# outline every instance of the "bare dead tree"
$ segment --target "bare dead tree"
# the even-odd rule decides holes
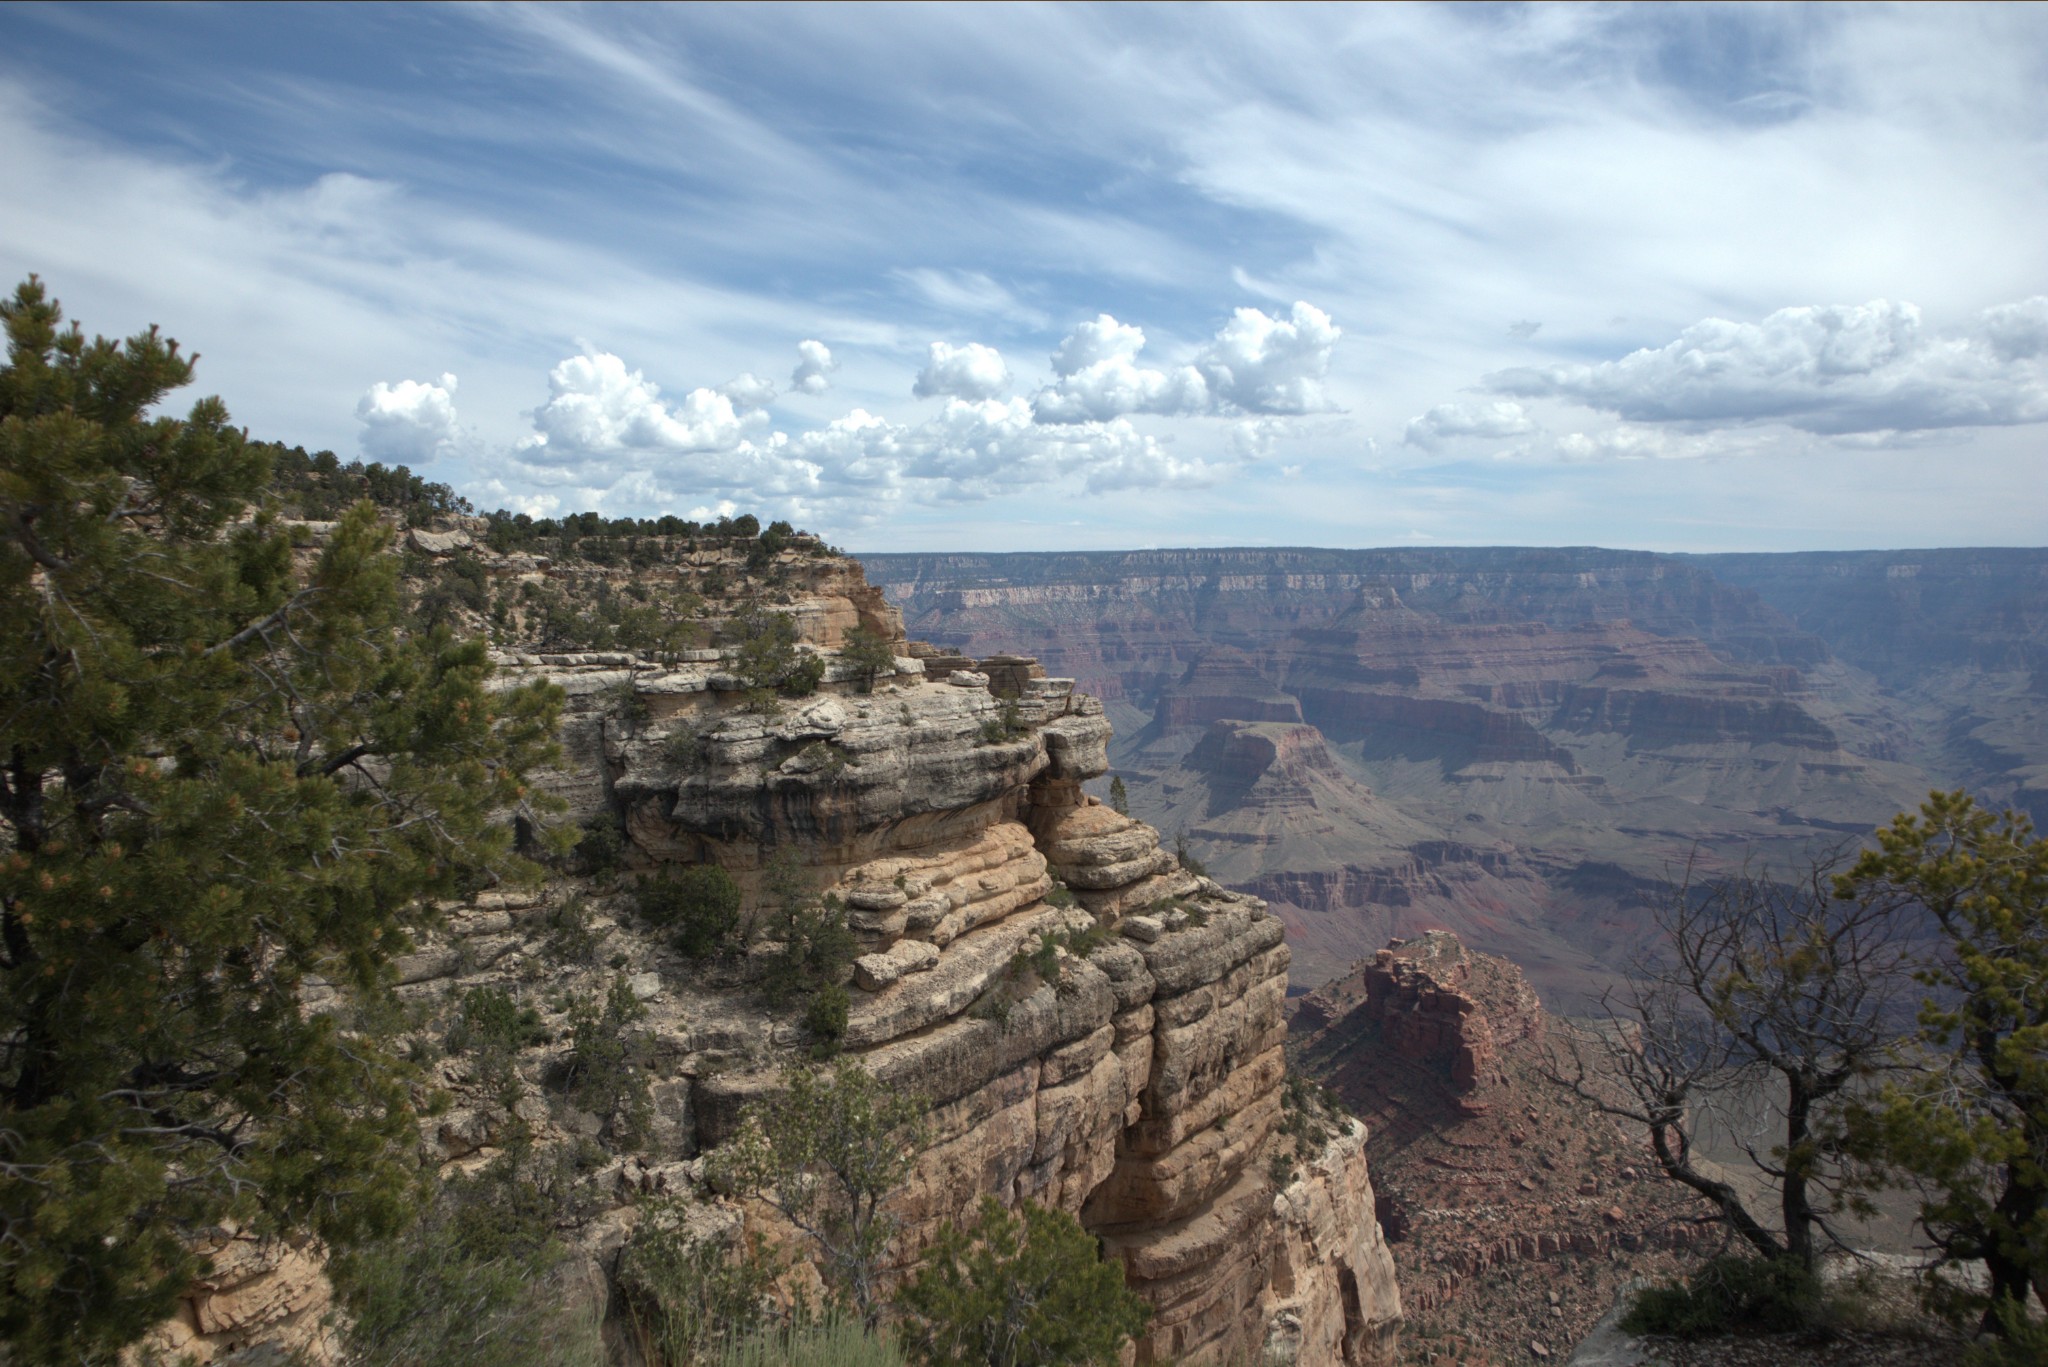
[[[1811,1267],[1824,1239],[1839,1245],[1838,1216],[1867,1213],[1870,1176],[1847,1152],[1843,1112],[1857,1092],[1890,1066],[1907,1028],[1916,929],[1895,900],[1840,898],[1833,889],[1838,857],[1812,859],[1788,882],[1749,865],[1730,877],[1700,881],[1693,863],[1656,905],[1657,940],[1622,988],[1602,998],[1611,1027],[1597,1040],[1570,1039],[1554,1052],[1552,1076],[1606,1113],[1642,1124],[1662,1173],[1711,1201],[1730,1230],[1764,1257],[1792,1256]],[[1698,1140],[1706,1123],[1720,1123],[1776,1191],[1774,1219],[1700,1160]],[[1764,1101],[1761,1121],[1747,1124],[1741,1115],[1757,1097]]]

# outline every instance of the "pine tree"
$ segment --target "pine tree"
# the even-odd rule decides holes
[[[1860,1132],[1878,1156],[1911,1174],[1922,1188],[1921,1226],[1949,1260],[1984,1260],[1989,1277],[1988,1295],[1980,1297],[1984,1330],[2007,1334],[2025,1324],[2028,1293],[2048,1286],[2048,844],[2017,811],[1993,814],[1958,791],[1932,794],[1917,814],[1903,814],[1877,832],[1878,849],[1867,851],[1840,881],[1839,895],[1877,903],[1895,898],[1926,914],[1940,933],[1941,951],[1919,976],[1934,991],[1920,1011],[1920,1041],[1928,1051],[1907,1081],[1894,1085],[1860,1117]]]
[[[522,773],[548,756],[559,694],[545,686],[490,692],[485,647],[445,632],[403,636],[390,532],[367,502],[347,511],[320,548],[300,547],[264,507],[270,453],[232,428],[219,399],[203,398],[180,420],[150,410],[191,378],[194,363],[153,329],[123,342],[84,339],[32,276],[0,310],[9,352],[0,376],[0,771],[0,1332],[18,1364],[107,1361],[167,1312],[197,1269],[186,1236],[226,1220],[261,1231],[311,1231],[335,1247],[399,1225],[409,1206],[404,1151],[416,1130],[405,1073],[355,1013],[308,1014],[300,990],[317,976],[372,1007],[424,904],[521,871],[503,815],[527,805]]]
[[[1119,814],[1129,815],[1129,806],[1127,790],[1121,776],[1112,776],[1107,804]]]

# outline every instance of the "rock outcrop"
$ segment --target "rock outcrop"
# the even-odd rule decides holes
[[[742,952],[696,961],[631,915],[635,880],[676,866],[718,865],[739,884],[749,916],[793,878],[826,906],[842,908],[856,942],[844,1028],[832,1041],[894,1092],[923,1099],[931,1138],[888,1208],[901,1225],[892,1256],[903,1266],[987,1193],[1076,1213],[1156,1311],[1135,1361],[1300,1363],[1310,1367],[1391,1363],[1402,1310],[1366,1164],[1364,1127],[1351,1121],[1308,1146],[1282,1133],[1289,946],[1265,903],[1185,870],[1151,827],[1113,811],[1082,788],[1106,772],[1111,731],[1101,703],[1023,656],[955,656],[905,640],[898,617],[849,562],[802,543],[765,557],[711,544],[634,572],[635,587],[699,603],[699,644],[667,651],[498,649],[501,681],[553,680],[570,700],[562,766],[546,779],[614,872],[528,893],[489,891],[458,907],[396,964],[399,996],[425,1017],[447,1019],[477,987],[502,990],[530,1011],[538,1034],[494,1084],[461,1052],[432,1065],[456,1100],[422,1135],[422,1160],[450,1172],[477,1170],[513,1144],[559,1147],[577,1166],[572,1239],[583,1261],[563,1278],[564,1294],[603,1309],[643,1200],[661,1193],[738,1211],[706,1184],[704,1160],[818,1040],[793,1011],[766,1008]],[[570,1047],[569,1010],[624,985],[647,1015],[633,1030],[646,1088],[640,1115],[585,1113],[556,1087]],[[505,602],[602,600],[597,567],[484,552],[481,537],[414,537],[423,556],[477,555]],[[804,696],[775,699],[720,636],[747,599],[795,623],[794,659],[817,661]],[[893,666],[856,665],[839,649],[856,626],[894,644]],[[186,1347],[227,1321],[226,1289],[201,1290]],[[277,1316],[252,1288],[233,1314]],[[316,983],[307,1006],[327,1010],[337,999]],[[500,629],[517,639],[525,607]]]
[[[1393,943],[1296,1003],[1290,1030],[1294,1062],[1366,1116],[1379,1217],[1394,1254],[1406,1310],[1418,1333],[1432,1341],[1459,1339],[1491,1360],[1519,1360],[1530,1339],[1572,1343],[1629,1277],[1665,1272],[1681,1257],[1699,1207],[1656,1173],[1642,1133],[1621,1128],[1552,1077],[1552,1045],[1568,1045],[1576,1027],[1548,1016],[1524,976],[1506,960],[1472,952],[1446,932]]]

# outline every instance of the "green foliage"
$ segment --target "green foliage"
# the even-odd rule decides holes
[[[948,1223],[896,1299],[906,1318],[901,1337],[911,1357],[924,1364],[977,1363],[997,1367],[1040,1367],[1115,1363],[1125,1339],[1142,1332],[1152,1316],[1148,1306],[1125,1287],[1121,1266],[1099,1260],[1095,1241],[1070,1214],[1025,1201],[1015,1213],[984,1195],[976,1221],[965,1229]]]
[[[1121,776],[1113,776],[1109,787],[1108,804],[1114,811],[1122,815],[1129,815],[1128,791]]]
[[[734,946],[740,924],[741,892],[728,873],[717,865],[698,865],[672,873],[665,871],[641,882],[635,894],[636,910],[645,921],[658,928],[673,928],[676,947],[689,958],[701,959]]]
[[[633,681],[630,677],[606,689],[606,703],[609,714],[623,722],[629,732],[635,732],[650,717],[650,707],[646,698],[638,692]]]
[[[602,1002],[582,997],[572,1004],[569,1014],[573,1048],[560,1081],[564,1091],[577,1105],[604,1120],[613,1139],[626,1146],[638,1144],[652,1113],[647,1081],[627,1028],[646,1017],[646,1007],[635,997],[623,976],[614,977]]]
[[[890,639],[865,627],[857,627],[846,634],[841,653],[842,661],[857,671],[862,693],[871,692],[876,679],[886,674],[894,674],[896,668],[894,646]]]
[[[329,1264],[348,1314],[344,1333],[348,1361],[358,1367],[598,1367],[606,1361],[596,1314],[564,1306],[559,1297],[534,1293],[562,1261],[563,1251],[553,1235],[561,1194],[518,1173],[516,1159],[507,1156],[473,1177],[453,1177],[432,1194],[418,1223],[400,1235],[355,1247]]]
[[[1282,1093],[1282,1117],[1278,1133],[1289,1142],[1290,1157],[1308,1161],[1347,1125],[1347,1114],[1341,1102],[1327,1088],[1290,1069]],[[1276,1161],[1282,1156],[1276,1148]],[[1292,1162],[1287,1165],[1291,1175]]]
[[[885,1330],[867,1327],[858,1317],[828,1312],[824,1316],[758,1331],[725,1350],[718,1360],[718,1367],[905,1367],[906,1360]]]
[[[816,1243],[827,1282],[871,1322],[877,1306],[878,1275],[897,1222],[882,1210],[883,1201],[907,1175],[912,1161],[928,1140],[924,1098],[889,1091],[855,1061],[842,1059],[827,1073],[815,1067],[792,1067],[784,1072],[779,1096],[747,1106],[739,1134],[709,1157],[712,1180],[728,1190],[762,1196]]]
[[[531,872],[513,852],[506,810],[531,812],[522,774],[549,757],[560,692],[541,686],[493,693],[486,647],[439,630],[405,635],[389,529],[368,502],[347,509],[303,570],[285,529],[263,505],[271,454],[241,437],[218,399],[200,399],[183,418],[148,413],[192,377],[192,363],[153,330],[121,343],[83,338],[32,279],[0,308],[10,347],[0,380],[0,756],[0,1227],[0,1333],[19,1364],[104,1360],[167,1312],[196,1267],[179,1236],[231,1218],[251,1227],[314,1231],[337,1250],[404,1222],[404,1158],[415,1129],[405,1067],[379,1042],[300,1009],[300,987],[315,974],[361,1001],[385,994],[384,968],[429,900]]]
[[[751,605],[733,620],[731,629],[736,647],[733,669],[750,690],[795,697],[805,696],[815,691],[825,670],[822,657],[798,650],[799,637],[794,615]]]
[[[813,1047],[814,1057],[829,1057],[837,1052],[839,1043],[845,1034],[849,1020],[850,996],[845,987],[837,983],[830,983],[818,989],[812,996],[804,1011],[803,1020],[807,1030],[816,1042]]]
[[[671,733],[662,741],[662,752],[667,761],[679,769],[688,770],[698,768],[706,761],[707,747],[703,737],[685,727]]]
[[[1021,738],[1029,733],[1030,727],[1022,718],[1019,704],[1015,699],[1004,700],[997,716],[983,721],[979,729],[979,738],[983,744],[998,744]]]
[[[1055,878],[1050,888],[1042,900],[1049,906],[1062,909],[1077,905],[1078,900],[1067,884]]]
[[[272,488],[285,511],[312,520],[332,520],[363,499],[399,515],[408,527],[422,527],[449,516],[473,512],[471,504],[446,484],[427,481],[404,466],[388,467],[376,462],[353,461],[343,465],[331,450],[308,454],[302,446],[286,447],[280,443],[251,443],[269,458],[272,470]]]
[[[767,905],[756,926],[759,936],[781,946],[761,963],[760,989],[770,1005],[779,1009],[800,996],[842,984],[857,949],[843,906],[835,897],[818,898],[805,884],[802,867],[792,851],[784,850],[770,861],[763,881]]]
[[[2031,1316],[2024,1302],[2007,1297],[1993,1303],[1992,1309],[1997,1321],[1994,1331],[1965,1350],[1962,1367],[2037,1367],[2048,1360],[2048,1321]]]
[[[548,932],[544,945],[548,960],[569,965],[595,963],[601,944],[601,937],[591,926],[587,905],[581,893],[575,893],[549,908],[546,918]]]
[[[508,1106],[519,1097],[520,1087],[514,1066],[520,1049],[545,1039],[546,1033],[536,1010],[520,1007],[509,994],[498,988],[480,986],[471,989],[464,998],[460,1015],[446,1042],[449,1051],[467,1053],[473,1058],[475,1080]]]
[[[2030,1286],[2048,1283],[2048,845],[2016,811],[1993,815],[1960,792],[1932,794],[1917,815],[1902,815],[1877,833],[1878,849],[1867,851],[1838,883],[1838,895],[1865,900],[1895,898],[1925,911],[1940,931],[1943,953],[1918,976],[1935,992],[1920,1011],[1920,1040],[1935,1060],[1886,1090],[1878,1104],[1860,1109],[1853,1121],[1875,1156],[1910,1173],[1924,1189],[1921,1224],[1949,1259],[1985,1259],[1992,1283],[1982,1304],[1984,1329],[1998,1334],[2011,1322],[2003,1303],[2024,1303]]]
[[[768,1316],[770,1293],[787,1264],[757,1233],[742,1245],[693,1232],[688,1223],[686,1203],[669,1196],[650,1201],[620,1261],[619,1279],[642,1358],[669,1367],[716,1361],[752,1337]]]
[[[1688,1339],[1742,1332],[1765,1333],[1796,1331],[1812,1324],[1821,1307],[1821,1287],[1816,1275],[1796,1257],[1767,1259],[1724,1254],[1708,1261],[1682,1286],[1653,1287],[1639,1292],[1619,1324],[1624,1331],[1634,1335],[1655,1334]]]
[[[612,878],[625,867],[627,840],[618,818],[610,812],[603,812],[584,821],[573,851],[573,858],[579,872],[596,879],[605,880]]]
[[[1185,827],[1180,827],[1175,834],[1175,856],[1181,868],[1190,873],[1200,877],[1207,875],[1206,865],[1191,852],[1188,834]]]

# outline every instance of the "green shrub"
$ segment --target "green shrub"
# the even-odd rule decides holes
[[[641,883],[635,894],[636,909],[643,920],[659,929],[674,929],[676,947],[689,958],[701,959],[732,946],[739,928],[742,899],[740,889],[725,870],[715,865],[699,865],[671,874],[666,871]]]
[[[2037,1367],[2048,1360],[2048,1322],[2031,1317],[2024,1303],[2005,1298],[1994,1305],[1993,1315],[1998,1327],[1997,1335],[1982,1338],[1964,1353],[1964,1367]]]
[[[347,1360],[356,1367],[602,1367],[605,1357],[597,1315],[562,1305],[558,1297],[535,1294],[535,1289],[560,1263],[564,1254],[553,1233],[558,1210],[556,1194],[516,1172],[516,1162],[508,1156],[471,1178],[456,1177],[442,1185],[408,1232],[336,1255],[328,1265],[348,1314],[343,1326]]]
[[[864,627],[858,627],[847,633],[841,651],[842,661],[856,671],[862,693],[871,692],[875,681],[884,674],[894,674],[896,668],[894,646],[889,639]]]
[[[768,610],[754,604],[737,616],[729,627],[737,647],[733,668],[751,694],[760,693],[805,696],[815,691],[826,667],[820,656],[799,651],[797,625],[793,614]]]
[[[975,1222],[968,1227],[945,1226],[915,1273],[898,1294],[896,1304],[905,1315],[901,1338],[912,1359],[925,1364],[975,1363],[998,1367],[1034,1367],[1115,1363],[1124,1341],[1150,1323],[1151,1309],[1124,1286],[1121,1265],[1100,1260],[1095,1239],[1070,1215],[1026,1201],[1013,1213],[985,1195]]]
[[[728,1346],[718,1360],[718,1367],[906,1367],[907,1360],[884,1329],[869,1329],[857,1316],[829,1313],[822,1318],[755,1332],[739,1343]]]
[[[693,1235],[684,1218],[684,1204],[670,1196],[652,1201],[619,1259],[619,1281],[636,1344],[643,1360],[672,1367],[721,1360],[721,1351],[745,1342],[766,1319],[771,1303],[767,1298],[787,1264],[757,1233],[738,1248],[718,1239]]]
[[[449,1052],[466,1052],[474,1058],[476,1081],[508,1106],[518,1099],[520,1088],[514,1064],[521,1048],[547,1038],[537,1011],[520,1007],[506,991],[491,987],[475,987],[466,994],[457,1023],[450,1031],[446,1043]]]
[[[1800,1330],[1812,1322],[1821,1304],[1820,1286],[1814,1274],[1794,1258],[1765,1259],[1724,1254],[1707,1262],[1682,1286],[1653,1287],[1638,1293],[1619,1325],[1626,1333],[1655,1334],[1689,1339],[1740,1332],[1779,1332]]]
[[[770,861],[763,884],[768,905],[758,931],[763,938],[779,942],[782,948],[762,962],[761,991],[771,1006],[780,1008],[802,995],[840,984],[852,962],[857,945],[847,924],[845,906],[835,897],[818,898],[806,886],[801,866],[792,852],[784,851]]]
[[[983,721],[979,730],[980,741],[985,744],[997,744],[1017,739],[1029,733],[1030,727],[1022,718],[1017,700],[1011,699],[1004,702],[997,716]]]
[[[803,1016],[805,1027],[814,1039],[813,1055],[827,1058],[838,1051],[839,1042],[845,1034],[849,1019],[850,997],[845,987],[835,982],[819,988],[812,996]]]
[[[591,926],[587,905],[581,894],[572,894],[559,903],[549,908],[546,919],[548,931],[544,946],[547,957],[554,962],[572,964],[595,964],[603,939]]]
[[[579,871],[593,878],[604,879],[612,877],[624,867],[627,841],[619,820],[610,813],[602,813],[589,819],[583,824],[581,836],[574,848],[574,859]]]
[[[627,1037],[627,1027],[646,1016],[646,1010],[622,977],[614,978],[602,1003],[592,998],[580,998],[572,1004],[569,1012],[573,1046],[561,1079],[563,1092],[582,1108],[605,1120],[615,1140],[626,1145],[638,1144],[652,1113],[647,1082],[635,1056],[634,1042]]]

